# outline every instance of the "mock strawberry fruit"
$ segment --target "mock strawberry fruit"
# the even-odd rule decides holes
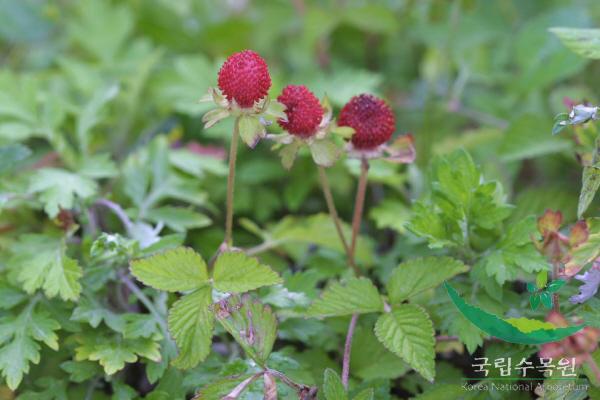
[[[251,50],[246,50],[233,54],[225,61],[220,70],[218,76],[218,86],[225,96],[230,101],[235,100],[238,105],[243,108],[250,108],[258,101],[266,96],[271,85],[271,79],[266,62],[255,52]]]
[[[303,85],[288,85],[283,90],[281,94],[277,99],[278,101],[286,106],[287,121],[282,120],[278,120],[279,125],[291,134],[301,137],[306,138],[313,136],[322,120],[323,116],[323,109],[317,97]]]
[[[389,106],[382,100],[370,94],[362,94],[352,98],[343,108],[340,113],[338,121],[338,126],[347,126],[356,130],[351,139],[352,144],[356,149],[363,150],[370,150],[375,148],[384,143],[390,139],[395,129],[395,118],[393,113]]]

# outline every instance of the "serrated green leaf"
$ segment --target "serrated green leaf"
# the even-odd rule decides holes
[[[325,289],[320,298],[312,304],[307,312],[309,316],[321,317],[338,316],[376,312],[383,312],[383,301],[377,289],[372,282],[372,281],[366,278],[350,278],[344,284],[335,282]]]
[[[176,302],[173,305],[169,311],[168,320],[168,324],[169,330],[175,341],[179,350],[179,354],[171,363],[176,367],[182,369],[188,369],[193,367],[206,358],[210,351],[210,347],[212,340],[214,321],[213,316],[209,308],[212,302],[211,287],[203,287],[185,295]]]
[[[92,328],[97,328],[103,320],[112,330],[119,332],[123,332],[125,325],[124,321],[121,316],[104,307],[93,297],[83,297],[79,301],[72,314],[70,319],[74,321],[83,322],[87,322]]]
[[[548,30],[553,33],[562,41],[565,46],[577,54],[586,58],[595,59],[600,59],[600,29],[583,29],[571,28],[555,27]]]
[[[390,312],[380,316],[375,325],[375,333],[379,340],[391,351],[400,357],[427,380],[433,381],[435,376],[435,345],[433,324],[425,311],[420,306],[409,304],[404,304],[397,307]]]
[[[54,332],[60,329],[60,324],[44,311],[35,309],[35,303],[32,303],[16,316],[8,315],[0,318],[0,370],[8,385],[13,391],[19,386],[24,374],[29,373],[29,363],[39,364],[40,359],[40,346],[38,342],[42,342],[54,350],[58,350],[58,335]]]
[[[38,198],[44,205],[44,209],[50,218],[55,218],[60,209],[73,209],[75,197],[86,199],[94,195],[97,190],[97,185],[95,181],[78,175],[62,169],[52,168],[38,169],[31,178],[28,191],[31,193],[39,193]]]
[[[531,236],[537,234],[536,222],[534,217],[532,216],[510,226],[504,236],[488,254],[478,262],[474,268],[484,268],[488,276],[495,277],[496,281],[501,285],[508,280],[515,280],[522,272],[533,273],[549,269],[549,264],[534,246],[531,240]]]
[[[242,297],[235,295],[214,305],[214,314],[225,330],[231,334],[239,345],[243,348],[247,355],[253,359],[260,366],[265,367],[268,358],[271,352],[277,333],[277,321],[270,307],[253,300],[246,296]]]
[[[225,252],[218,256],[214,266],[213,279],[214,287],[219,291],[231,293],[241,293],[256,289],[263,286],[267,286],[282,283],[281,277],[269,267],[259,263],[258,259],[250,257],[242,252]]]
[[[160,361],[161,357],[159,344],[152,339],[124,339],[118,336],[104,336],[100,334],[85,333],[78,336],[77,338],[79,345],[75,350],[75,360],[80,361],[87,360],[98,361],[107,375],[111,375],[123,369],[126,363],[133,363],[137,361],[139,357],[144,357],[156,362]]]
[[[350,359],[350,371],[352,375],[366,381],[381,379],[395,379],[403,375],[411,368],[394,354],[385,348],[375,335],[371,327],[364,327],[358,326],[355,331],[354,337],[352,343],[352,351]]]
[[[424,258],[412,259],[402,263],[393,271],[386,285],[387,292],[391,303],[397,304],[423,291],[436,287],[445,281],[456,275],[467,271],[468,267],[458,260],[448,257],[428,257]]]
[[[324,375],[323,392],[326,400],[347,400],[348,396],[340,378],[338,374],[333,370],[328,368],[325,371]]]
[[[184,247],[179,247],[174,249],[163,252],[144,259],[136,260],[131,262],[130,267],[131,272],[135,277],[146,285],[162,290],[173,292],[191,290],[199,288],[208,283],[208,277],[206,264],[202,257],[191,249]]]
[[[138,314],[131,313],[123,315],[124,326],[122,332],[124,337],[129,339],[140,338],[149,338],[154,337],[158,332],[158,322],[154,316],[150,314]]]
[[[58,295],[64,300],[76,300],[79,296],[81,289],[79,281],[82,275],[82,271],[76,260],[69,258],[66,254],[66,246],[63,238],[49,234],[26,234],[19,237],[19,241],[12,246],[13,255],[9,262],[9,266],[16,271],[18,280],[22,283],[24,290],[31,294],[38,289],[43,289],[47,297],[51,298]]]
[[[93,377],[98,374],[102,373],[102,370],[98,364],[98,363],[90,361],[73,361],[69,360],[64,362],[60,364],[60,367],[69,374],[69,379],[74,382],[79,383],[83,382]]]

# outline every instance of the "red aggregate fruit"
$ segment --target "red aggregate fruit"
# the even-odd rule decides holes
[[[370,94],[362,94],[352,98],[343,108],[340,113],[338,121],[338,126],[347,126],[356,130],[351,139],[352,144],[356,149],[363,150],[370,150],[375,148],[384,143],[390,139],[395,129],[395,118],[393,113],[389,106],[382,100]]]
[[[283,90],[281,94],[277,99],[278,101],[286,106],[287,121],[282,120],[278,120],[279,125],[291,134],[301,137],[306,138],[313,136],[322,120],[323,116],[323,108],[315,95],[303,85],[288,85]]]
[[[235,100],[240,107],[245,108],[250,108],[258,101],[266,96],[271,85],[271,79],[266,62],[255,52],[251,50],[244,50],[230,56],[223,64],[218,74],[218,86],[229,101]]]

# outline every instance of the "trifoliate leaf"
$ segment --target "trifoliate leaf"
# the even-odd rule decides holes
[[[376,312],[383,312],[383,301],[377,289],[372,282],[372,281],[366,278],[350,278],[343,284],[336,282],[332,284],[323,292],[322,296],[313,303],[307,312],[308,315],[321,317],[338,316]]]
[[[169,311],[168,320],[168,324],[169,330],[175,341],[179,350],[179,354],[171,363],[176,367],[182,369],[188,369],[196,366],[199,362],[204,360],[209,353],[212,340],[214,321],[213,315],[209,308],[212,302],[211,287],[203,287],[185,295],[173,304]]]
[[[219,291],[231,293],[241,293],[256,289],[263,286],[275,285],[282,282],[281,277],[269,267],[259,263],[258,259],[250,257],[242,252],[226,252],[219,255],[214,266],[213,280],[214,286]]]
[[[131,262],[130,267],[131,272],[135,277],[146,285],[162,290],[173,292],[190,290],[200,288],[208,283],[208,277],[206,264],[200,255],[189,248],[183,247],[173,249],[163,252],[144,259],[136,260]]]
[[[97,190],[97,185],[95,181],[78,175],[62,169],[52,168],[45,168],[36,171],[31,178],[28,192],[33,193],[39,193],[38,199],[44,204],[44,209],[50,218],[55,218],[60,209],[73,209],[75,196],[82,199],[89,198],[95,194]]]
[[[44,342],[48,346],[54,350],[58,350],[58,337],[55,332],[61,325],[45,311],[35,309],[33,303],[16,316],[8,315],[0,318],[0,370],[10,389],[15,390],[21,382],[23,375],[29,372],[29,363],[37,364],[40,360],[40,342]]]
[[[23,287],[29,294],[40,288],[43,289],[47,297],[51,298],[58,295],[64,300],[76,300],[79,296],[81,289],[79,280],[82,275],[82,271],[76,260],[71,259],[65,254],[66,248],[63,238],[48,234],[26,234],[19,237],[19,241],[13,245],[12,251],[14,255],[9,262],[10,268],[17,272],[17,279],[22,283]]]
[[[323,392],[326,400],[347,400],[348,396],[340,378],[338,374],[333,370],[328,368],[325,371],[324,375]]]
[[[264,367],[273,347],[277,332],[277,324],[276,319],[270,307],[262,305],[259,301],[254,301],[247,296],[242,297],[235,295],[215,304],[214,307],[214,314],[225,330],[231,334],[239,345],[243,348],[247,355],[253,359],[259,365]]]
[[[464,265],[461,261],[448,257],[427,257],[423,258],[413,259],[402,263],[393,271],[391,276],[387,282],[386,286],[390,300],[393,304],[398,304],[412,296],[425,290],[433,288],[456,275],[467,271],[468,267]]]
[[[427,313],[419,306],[411,304],[403,304],[380,316],[375,325],[375,333],[379,340],[391,351],[400,357],[427,380],[433,381],[435,374],[435,365],[434,361],[435,355],[435,345],[433,325]]]

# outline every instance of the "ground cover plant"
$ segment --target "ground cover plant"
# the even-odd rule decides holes
[[[0,3],[0,273],[0,399],[407,399],[600,399],[600,301],[597,296],[600,279],[600,147],[597,61],[600,49],[600,8],[594,2],[390,1],[132,1],[89,0],[70,2],[30,0]]]

